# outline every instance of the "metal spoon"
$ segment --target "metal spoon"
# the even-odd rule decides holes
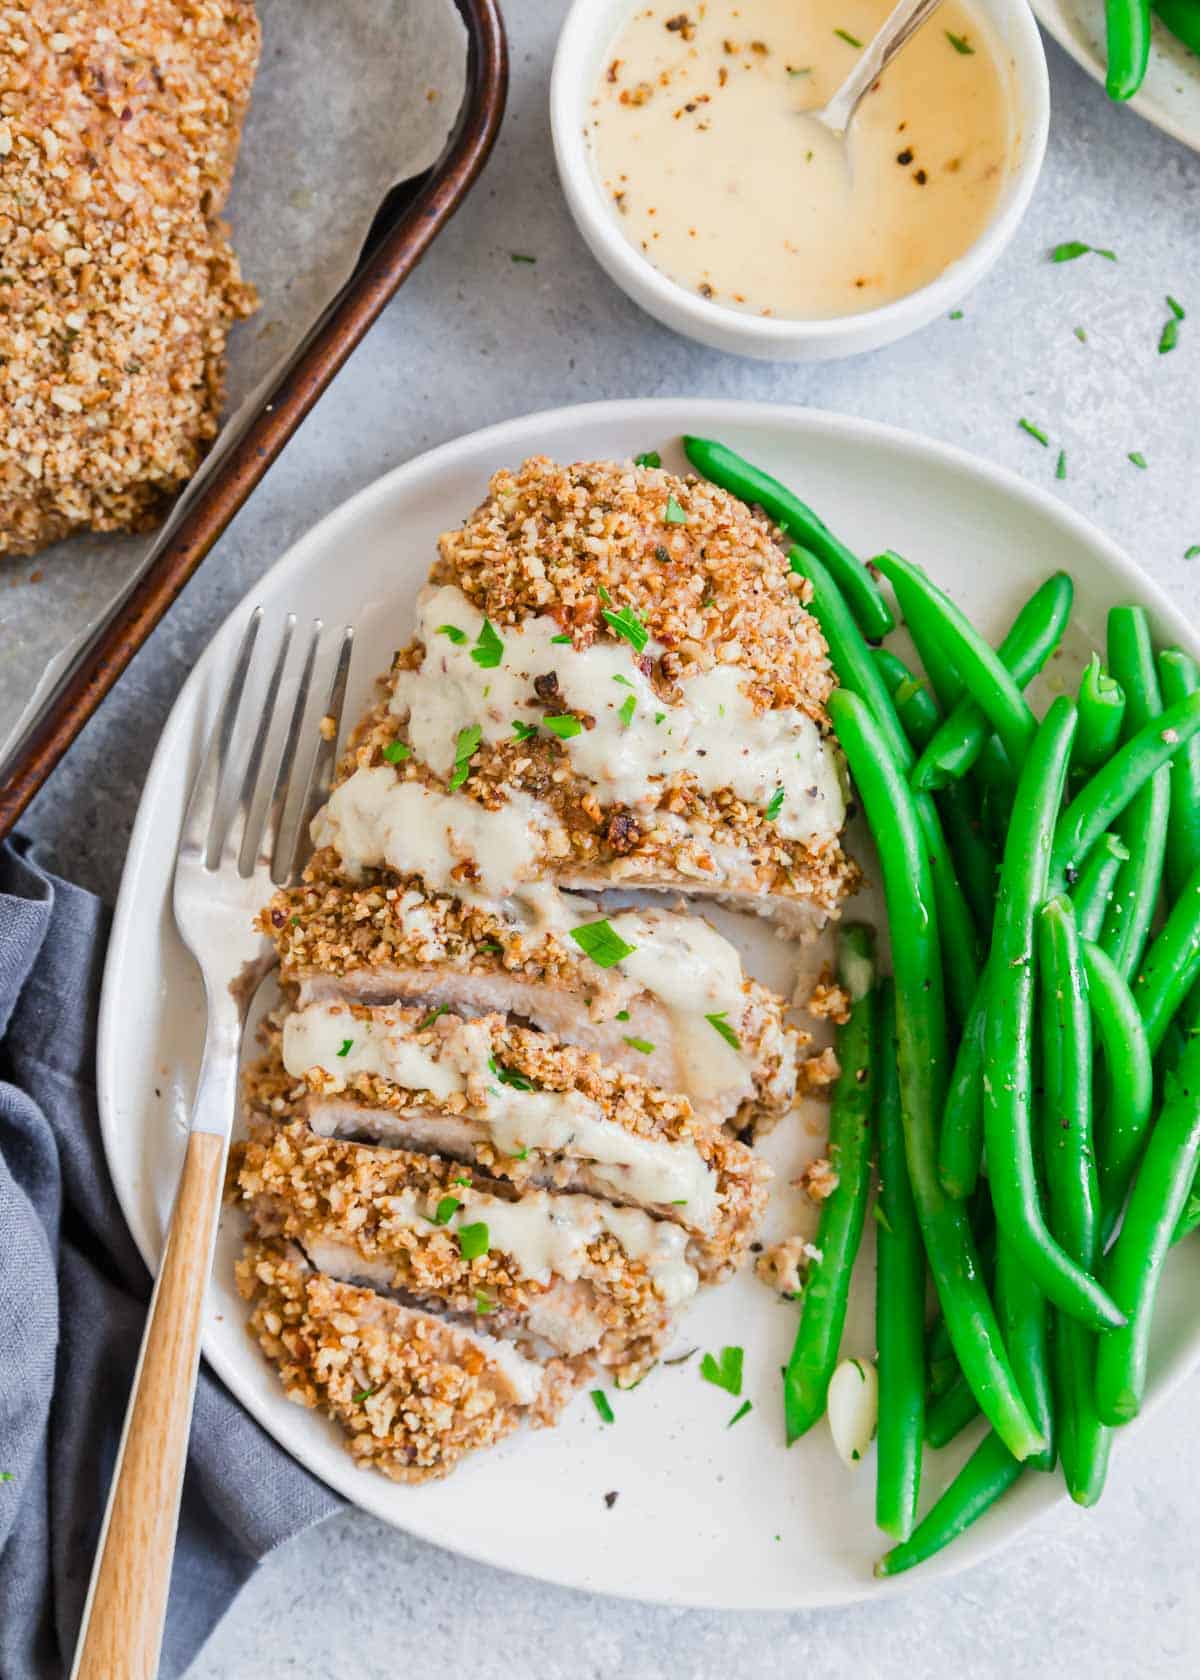
[[[899,0],[892,12],[867,46],[846,80],[823,107],[803,114],[821,124],[839,140],[844,139],[861,100],[893,58],[939,7],[941,0]]]

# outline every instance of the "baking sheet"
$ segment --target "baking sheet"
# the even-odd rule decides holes
[[[430,167],[445,147],[465,89],[466,33],[452,0],[257,0],[263,33],[262,57],[227,211],[244,274],[260,290],[259,312],[233,328],[229,341],[226,419],[212,454],[176,506],[176,512],[198,489],[245,416],[253,411],[252,394],[274,378],[351,273],[376,211],[390,187]],[[161,529],[134,537],[76,537],[29,557],[0,560],[0,743],[9,739],[36,693],[54,680],[82,638],[137,575],[164,534]]]

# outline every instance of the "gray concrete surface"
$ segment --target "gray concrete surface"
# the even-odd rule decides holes
[[[509,7],[514,64],[511,104],[499,150],[471,201],[340,377],[36,803],[27,821],[56,867],[112,897],[152,744],[180,685],[214,626],[269,563],[319,515],[386,469],[429,446],[505,416],[569,401],[629,395],[724,395],[800,403],[884,419],[955,443],[1051,484],[1056,457],[1016,428],[1020,415],[1042,424],[1068,453],[1068,479],[1054,488],[1126,547],[1188,609],[1200,607],[1200,563],[1183,557],[1200,539],[1200,159],[1106,102],[1098,89],[1050,45],[1055,119],[1045,173],[1028,219],[1001,265],[965,306],[965,314],[888,350],[840,365],[801,369],[748,364],[694,348],[643,317],[594,267],[565,212],[553,171],[544,92],[561,5],[552,0],[513,0]],[[420,1672],[529,1677],[791,1675],[938,1676],[1158,1676],[1194,1674],[1200,1664],[1200,1591],[1195,1513],[1200,1507],[1200,1454],[1192,1425],[1200,1389],[1196,1381],[1117,1455],[1109,1495],[1093,1515],[1062,1508],[999,1560],[946,1586],[916,1590],[910,1599],[824,1615],[744,1617],[634,1607],[552,1589],[469,1564],[350,1513],[270,1559],[196,1663],[191,1680],[248,1680],[296,1674],[354,1680]],[[1121,260],[1049,264],[1047,248],[1069,237],[1115,247]],[[1171,356],[1155,354],[1168,291],[1193,311]],[[536,266],[512,264],[512,250],[536,254]]]

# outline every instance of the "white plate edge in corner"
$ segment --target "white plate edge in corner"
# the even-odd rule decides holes
[[[1028,1478],[1009,1501],[955,1547],[913,1574],[876,1584],[863,1571],[805,1582],[804,1556],[786,1545],[787,1569],[772,1579],[732,1579],[726,1567],[700,1567],[687,1580],[672,1570],[661,1522],[649,1522],[627,1480],[642,1474],[653,1495],[655,1473],[627,1454],[632,1438],[651,1440],[666,1462],[692,1466],[685,1452],[700,1430],[720,1461],[704,1463],[688,1521],[712,1522],[722,1465],[736,1466],[736,1454],[786,1469],[791,1492],[811,1478],[812,1494],[796,1501],[819,1545],[837,1524],[808,1510],[854,1513],[853,1542],[873,1556],[882,1548],[869,1516],[869,1465],[862,1479],[826,1475],[827,1442],[814,1436],[784,1458],[771,1438],[751,1450],[746,1426],[725,1437],[723,1417],[689,1371],[659,1373],[638,1398],[617,1396],[618,1425],[604,1435],[579,1403],[559,1431],[513,1441],[434,1487],[408,1491],[355,1468],[321,1420],[288,1404],[239,1322],[229,1327],[219,1308],[230,1303],[227,1275],[217,1272],[204,1345],[212,1367],[272,1435],[347,1498],[385,1520],[469,1557],[564,1585],[681,1606],[773,1610],[825,1607],[909,1591],[989,1556],[1059,1497],[1048,1478]],[[584,405],[511,420],[445,444],[384,476],[332,511],[284,555],[226,620],[183,686],[151,764],[124,871],[105,968],[98,1059],[98,1092],[104,1141],[122,1209],[148,1264],[158,1259],[161,1201],[147,1214],[146,1160],[128,1160],[135,1143],[165,1149],[160,1120],[126,1111],[120,1095],[123,1072],[139,1047],[126,1015],[137,936],[170,912],[146,897],[146,874],[170,880],[163,848],[175,835],[164,787],[178,795],[198,752],[197,715],[213,709],[214,644],[231,645],[250,605],[267,601],[342,527],[360,526],[406,491],[413,502],[421,485],[478,460],[480,474],[538,449],[578,458],[572,436],[620,433],[609,454],[665,445],[682,430],[755,435],[763,452],[773,447],[816,457],[818,478],[830,459],[860,450],[922,464],[931,479],[941,473],[971,503],[986,495],[1098,561],[1106,587],[1143,598],[1168,636],[1198,648],[1180,611],[1109,540],[1052,494],[954,448],[868,421],[764,404],[654,398]],[[547,1523],[568,1506],[578,1532],[555,1531],[555,1544],[514,1531],[512,1498],[518,1491],[523,1505],[546,1504]],[[1157,1406],[1200,1356],[1200,1333],[1189,1333],[1171,1355],[1151,1397]],[[720,1330],[720,1305],[740,1291],[760,1322],[767,1291],[745,1278],[715,1293],[696,1316]],[[474,1538],[471,1516],[508,1495],[503,1537]],[[598,1544],[572,1478],[594,1478],[595,1524],[607,1525]],[[625,1478],[622,1502],[605,1515],[600,1493]],[[756,1428],[771,1432],[774,1394],[764,1392]],[[659,1513],[693,1494],[664,1483]],[[183,1079],[169,1121],[182,1127],[187,1096]],[[671,1431],[678,1411],[695,1414],[682,1443]],[[443,515],[451,525],[474,504],[466,499]],[[553,1499],[537,1472],[549,1460]],[[936,525],[936,516],[919,507],[912,516]],[[125,1125],[141,1128],[133,1142],[120,1136]],[[733,1521],[749,1520],[739,1499]],[[730,1543],[725,1530],[715,1531],[714,1544]],[[836,469],[848,488],[854,474]]]

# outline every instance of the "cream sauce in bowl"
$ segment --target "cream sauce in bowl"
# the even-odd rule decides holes
[[[613,40],[588,109],[587,134],[592,162],[622,235],[666,276],[693,293],[745,314],[825,321],[876,309],[925,287],[964,254],[989,224],[1015,159],[1016,141],[1011,80],[987,26],[963,0],[949,0],[890,66],[859,108],[845,147],[802,114],[823,105],[849,73],[861,48],[890,11],[890,0],[709,0],[684,12],[670,3],[639,6]]]

